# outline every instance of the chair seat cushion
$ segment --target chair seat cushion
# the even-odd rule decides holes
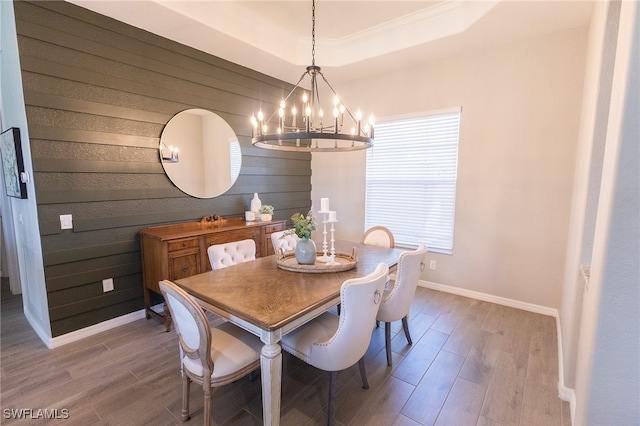
[[[258,337],[230,323],[226,322],[215,327],[211,328],[212,339],[211,350],[211,354],[214,364],[214,368],[211,376],[212,380],[222,378],[243,368],[259,360],[263,344]],[[203,372],[201,361],[185,357],[183,359],[183,366],[193,374],[202,378]]]
[[[322,360],[319,360],[313,356],[313,344],[328,341],[336,332],[338,328],[340,317],[332,312],[326,312],[303,326],[283,336],[281,342],[282,349],[311,365],[317,367],[322,364]]]

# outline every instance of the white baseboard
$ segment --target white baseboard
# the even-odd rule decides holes
[[[564,381],[562,341],[562,337],[559,316],[557,309],[547,307],[483,293],[432,282],[421,280],[418,285],[422,287],[471,298],[498,304],[540,314],[554,317],[556,321],[558,354],[558,370],[559,374],[558,387],[558,395],[561,400],[569,402],[570,406],[572,425],[574,418],[576,401],[575,390],[565,386]]]
[[[118,317],[78,330],[49,339],[49,343],[45,339],[45,343],[50,349],[64,345],[111,329],[147,317],[144,309]]]
[[[557,309],[547,307],[506,298],[470,290],[459,288],[437,283],[421,280],[418,285],[424,287],[453,294],[490,302],[531,312],[558,318],[558,313]]]

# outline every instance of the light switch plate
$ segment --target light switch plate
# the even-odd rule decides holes
[[[114,290],[113,278],[109,278],[107,279],[102,280],[103,288],[103,292],[111,291]]]
[[[73,223],[72,216],[73,215],[70,214],[66,215],[60,215],[60,220],[61,228],[62,230],[69,229],[73,229]]]

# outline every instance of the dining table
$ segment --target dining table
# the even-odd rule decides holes
[[[258,336],[264,344],[261,351],[261,377],[263,412],[263,424],[268,426],[280,424],[282,368],[282,351],[279,343],[282,336],[303,325],[340,303],[340,288],[345,280],[366,276],[374,271],[378,264],[383,263],[391,268],[397,264],[401,249],[372,246],[350,241],[335,241],[334,249],[337,254],[355,254],[356,262],[352,269],[319,273],[314,269],[296,271],[280,268],[277,254],[176,280],[175,283],[189,293],[199,305],[228,321]]]

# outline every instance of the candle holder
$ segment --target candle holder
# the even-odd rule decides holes
[[[324,216],[323,225],[323,241],[322,245],[323,249],[323,256],[317,258],[318,261],[323,262],[328,262],[332,260],[332,259],[328,254],[327,230],[327,228],[329,211],[322,211],[318,212]]]
[[[330,251],[331,255],[329,256],[330,260],[327,263],[327,265],[338,265],[339,263],[335,261],[335,244],[334,233],[335,229],[334,226],[337,221],[337,219],[330,219],[324,222],[330,224],[331,242],[331,247]]]

